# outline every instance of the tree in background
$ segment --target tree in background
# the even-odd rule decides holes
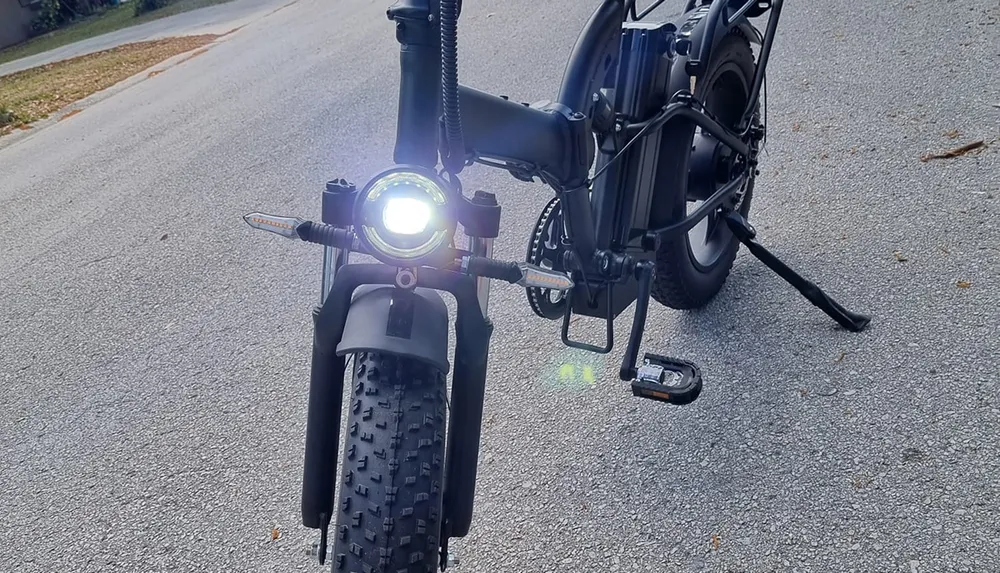
[[[32,25],[33,31],[38,34],[51,31],[77,19],[92,15],[110,4],[111,0],[41,0],[36,17]]]
[[[137,16],[163,7],[168,4],[168,0],[135,0],[135,13]]]

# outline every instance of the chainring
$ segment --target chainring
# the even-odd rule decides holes
[[[558,196],[548,202],[539,217],[533,230],[526,256],[526,262],[557,271],[565,271],[563,260],[564,249],[562,243],[561,209]],[[563,317],[567,302],[566,293],[548,288],[530,287],[525,289],[529,304],[535,314],[544,319],[555,320]]]

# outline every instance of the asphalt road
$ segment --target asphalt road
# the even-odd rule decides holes
[[[496,286],[492,313],[496,324],[474,534],[461,542],[458,573],[512,571],[915,572],[1000,571],[1000,373],[1000,159],[999,8],[995,0],[886,0],[877,4],[833,0],[787,1],[769,76],[769,138],[752,215],[762,241],[848,306],[876,316],[867,333],[845,333],[742,250],[726,288],[709,308],[688,314],[654,307],[644,349],[698,361],[708,381],[702,399],[684,409],[637,401],[616,378],[622,343],[607,357],[586,356],[560,346],[557,325],[531,317],[519,289]],[[362,180],[391,161],[398,53],[383,2],[304,0],[248,26],[200,56],[0,150],[0,524],[0,570],[14,572],[241,571],[318,570],[302,553],[311,533],[297,524],[312,305],[318,293],[320,251],[249,230],[239,217],[252,209],[317,217],[322,182],[337,175]],[[575,35],[596,2],[467,1],[461,29],[462,82],[526,101],[553,97]],[[477,167],[465,183],[498,192],[505,209],[497,256],[520,257],[531,222],[550,192]],[[921,163],[919,156],[981,139],[994,143],[977,155]],[[597,383],[559,386],[557,370],[564,363],[593,366]]]

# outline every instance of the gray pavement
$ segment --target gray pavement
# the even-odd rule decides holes
[[[178,14],[65,45],[55,49],[0,65],[0,76],[66,59],[113,48],[124,44],[184,35],[223,34],[261,18],[293,0],[235,0],[230,2]]]
[[[923,163],[920,154],[1000,135],[999,12],[994,0],[787,3],[768,78],[770,131],[752,216],[763,242],[850,307],[875,314],[869,332],[846,334],[742,250],[727,286],[710,308],[687,314],[654,307],[644,348],[700,362],[707,388],[698,402],[682,409],[636,401],[615,377],[622,344],[609,356],[582,355],[558,344],[558,326],[530,316],[521,290],[496,286],[492,302],[495,327],[474,534],[461,542],[458,572],[928,572],[1000,570],[1000,310],[1000,163],[997,142],[978,155]],[[239,217],[252,209],[317,217],[322,181],[340,175],[362,180],[391,161],[398,53],[383,2],[305,0],[252,24],[208,52],[0,150],[0,511],[4,525],[0,570],[20,572],[242,571],[320,570],[301,553],[312,533],[297,524],[309,354],[310,313],[319,283],[320,250],[249,231]],[[552,98],[577,31],[596,2],[466,2],[462,25],[462,82],[524,100]],[[497,256],[520,257],[529,227],[550,192],[477,166],[465,179],[466,187],[496,190],[505,208]],[[563,362],[593,365],[598,383],[559,388],[556,371]]]

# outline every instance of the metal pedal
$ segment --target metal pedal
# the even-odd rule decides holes
[[[702,389],[702,378],[699,368],[693,363],[677,359],[646,353],[644,357],[642,366],[638,367],[636,379],[631,382],[633,396],[635,396],[676,405],[686,405],[691,403],[699,397]]]

